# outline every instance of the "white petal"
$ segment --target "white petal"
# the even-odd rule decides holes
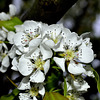
[[[12,65],[14,65],[10,68],[13,70],[18,71],[18,64],[17,57],[15,57],[12,61]]]
[[[43,56],[43,60],[45,60],[52,57],[53,54],[51,49],[45,45],[43,44],[41,44],[40,47],[41,52]]]
[[[73,89],[71,85],[72,84],[70,84],[67,82],[66,81],[67,85],[67,91],[69,91]]]
[[[77,46],[81,44],[82,40],[80,39],[78,39],[78,35],[74,32],[72,32],[72,33],[68,35],[66,39],[66,44],[70,47],[68,48],[73,49]]]
[[[70,61],[70,63],[68,67],[68,71],[73,74],[78,75],[86,72],[86,71],[83,67],[83,65],[79,63],[80,64],[75,64],[75,62],[74,61]]]
[[[33,49],[26,54],[25,55],[26,58],[33,59],[33,58],[36,59],[37,59],[37,58],[40,54],[40,49],[36,47],[33,48]]]
[[[16,29],[16,32],[24,32],[24,30],[23,25],[17,25],[13,27]]]
[[[29,48],[30,50],[35,47],[38,47],[40,44],[42,40],[43,39],[36,38],[32,40],[29,42]]]
[[[8,55],[10,58],[14,58],[16,54],[15,51],[16,53],[16,47],[14,46],[13,45],[8,53]]]
[[[15,43],[13,42],[13,38],[15,33],[11,31],[7,33],[9,34],[8,35],[7,38],[10,43],[11,44]]]
[[[9,32],[6,28],[2,26],[2,28],[4,31],[8,33]]]
[[[0,72],[5,73],[7,71],[7,67],[1,66],[0,68]]]
[[[3,38],[1,39],[0,40],[5,40],[5,39],[7,35],[7,34],[4,30],[0,29],[0,38]]]
[[[79,91],[87,91],[88,87],[89,89],[90,87],[86,81],[84,81],[83,84],[82,84],[80,89],[77,90]]]
[[[25,33],[21,32],[19,32],[15,34],[14,37],[14,44],[17,46],[25,46],[27,43],[27,41],[25,41],[26,37]]]
[[[84,81],[79,82],[81,81],[76,80],[74,81],[73,82],[74,86],[77,90],[78,91],[87,91],[88,87],[89,89],[90,87],[87,82],[83,80]]]
[[[17,88],[20,90],[24,90],[29,89],[31,88],[29,80],[29,77],[24,77]]]
[[[45,93],[45,89],[43,85],[41,84],[39,87],[39,95],[40,93],[43,97]]]
[[[7,55],[6,57],[4,57],[2,61],[2,65],[6,67],[9,67],[10,63],[9,58]]]
[[[24,76],[30,75],[32,72],[34,68],[34,67],[31,61],[30,60],[25,58],[24,55],[20,57],[22,58],[19,59],[18,69],[20,73]]]
[[[10,15],[3,12],[1,13],[0,14],[0,20],[6,20],[10,19]]]
[[[45,44],[51,48],[53,48],[55,45],[54,41],[50,40],[46,40],[48,41],[45,41]]]
[[[44,82],[45,78],[45,77],[42,71],[38,70],[36,70],[30,77],[30,81],[32,82],[39,83]]]
[[[65,71],[65,60],[66,59],[62,58],[55,57],[53,58],[56,63],[63,71],[64,73]]]
[[[53,37],[51,38],[56,38],[59,34],[60,36],[61,30],[62,32],[63,25],[61,24],[51,24],[53,25],[49,25],[46,30],[45,33],[45,34],[49,34],[49,36]]]
[[[62,35],[64,39],[66,39],[68,35],[72,34],[71,33],[71,31],[67,28],[65,28],[63,27],[61,35]]]
[[[16,9],[15,5],[11,4],[9,6],[9,10],[10,16],[14,16],[16,13]]]
[[[52,49],[56,52],[64,52],[65,51],[64,46],[65,45],[63,39],[61,39],[61,41]]]
[[[18,50],[15,50],[16,54],[18,55],[22,55],[22,52]]]
[[[50,60],[47,60],[44,65],[44,67],[43,65],[45,76],[48,71],[50,67]]]
[[[86,75],[90,77],[94,77],[93,78],[95,77],[93,73],[93,71],[90,66],[85,66],[87,67],[84,67],[86,71],[86,73],[83,73]]]
[[[34,95],[33,100],[38,100]]]
[[[94,54],[92,49],[88,47],[84,47],[84,48],[79,49],[79,58],[78,58],[81,62],[88,63],[92,62],[94,58]]]
[[[33,35],[40,34],[40,28],[42,23],[39,23],[35,21],[25,21],[23,25],[23,26],[25,33],[30,33],[31,31]],[[39,28],[39,26],[40,26],[40,27]]]
[[[2,45],[4,48],[4,49],[8,50],[8,48],[6,44],[4,43],[2,43]]]
[[[19,99],[22,100],[33,100],[29,98],[31,97],[30,96],[29,93],[19,93]]]

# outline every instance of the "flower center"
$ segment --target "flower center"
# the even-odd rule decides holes
[[[54,42],[56,45],[57,43],[61,37],[60,35],[56,36],[56,31],[54,34],[53,31],[51,34],[51,38]]]
[[[76,99],[72,96],[69,95],[65,96],[69,99],[67,100],[74,100]]]
[[[40,70],[44,70],[43,67],[44,63],[45,65],[45,61],[43,61],[43,60],[39,58],[39,60],[38,58],[35,62],[36,68],[39,68]]]
[[[38,94],[38,89],[36,87],[32,87],[29,92],[32,97],[35,96],[39,95]]]
[[[0,53],[1,59],[2,61],[7,55],[5,53]]]
[[[2,42],[4,41],[0,41],[0,44],[4,43]]]
[[[75,56],[74,52],[75,51],[71,50],[68,49],[65,53],[65,57],[67,61],[72,60]]]
[[[30,41],[35,38],[39,36],[39,34],[32,35],[34,34],[30,33],[27,33],[26,35],[26,39],[24,39],[25,42]]]

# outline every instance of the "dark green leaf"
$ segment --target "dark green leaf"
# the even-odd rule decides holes
[[[12,91],[13,92],[7,95],[2,96],[1,95],[0,100],[14,100],[15,97],[19,94],[19,90],[17,89],[15,89]]]
[[[58,81],[58,77],[53,73],[52,72],[51,76],[48,76],[46,84],[46,88],[48,92],[49,91],[53,90],[57,87]]]
[[[55,92],[46,92],[45,96],[44,96],[43,100],[69,100],[67,98],[60,94]]]
[[[51,67],[55,69],[55,70],[59,71],[59,68],[61,71],[61,68],[57,66],[53,66]]]

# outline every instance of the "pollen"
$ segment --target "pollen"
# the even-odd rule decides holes
[[[0,41],[0,44],[4,43],[2,42],[4,41]]]
[[[40,70],[44,70],[43,67],[43,66],[45,63],[46,62],[41,59],[37,59],[35,62],[36,68],[39,68]]]
[[[35,96],[39,95],[38,94],[38,89],[36,87],[32,87],[29,92],[32,97]]]
[[[65,58],[68,62],[69,61],[72,60],[75,56],[74,51],[72,50],[68,50],[70,49],[66,50],[65,54],[64,52]]]

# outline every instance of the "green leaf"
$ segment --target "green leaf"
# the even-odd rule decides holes
[[[15,31],[15,30],[14,26],[17,25],[23,24],[22,23],[22,21],[17,17],[15,17],[10,20],[4,21],[0,21],[0,27],[2,27],[2,26],[6,28],[7,30],[11,31]]]
[[[67,86],[65,78],[64,79],[64,95],[66,98],[67,90]]]
[[[46,92],[44,97],[43,100],[69,100],[67,98],[60,94],[55,92]]]
[[[53,90],[57,87],[58,81],[58,77],[53,73],[51,73],[51,76],[48,76],[46,84],[46,90],[49,91]]]
[[[58,71],[62,69],[61,68],[57,66],[52,66],[52,68]]]
[[[19,94],[19,90],[17,89],[15,89],[12,91],[13,92],[7,95],[2,96],[1,95],[0,100],[14,100],[15,97]]]
[[[93,72],[95,76],[95,79],[97,83],[97,87],[99,94],[100,92],[100,78],[98,73],[92,68]]]

